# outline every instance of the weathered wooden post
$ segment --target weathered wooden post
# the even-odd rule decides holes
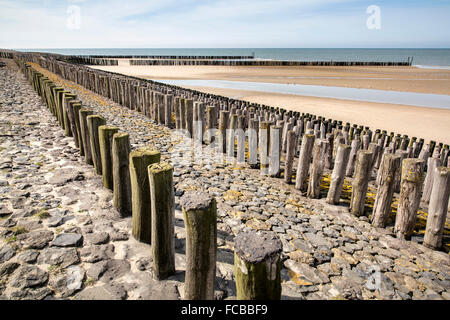
[[[428,213],[425,236],[423,244],[428,247],[434,249],[440,249],[442,245],[442,237],[445,225],[448,207],[450,192],[450,169],[445,167],[436,167],[434,171],[433,185],[428,209]]]
[[[307,191],[307,186],[306,182],[309,174],[309,170],[311,161],[311,157],[314,144],[315,136],[312,134],[304,134],[301,145],[298,163],[296,175],[296,179],[295,188],[303,192]]]
[[[242,164],[246,163],[245,162],[245,133],[243,129],[240,128],[236,130],[235,133],[237,137],[237,163]]]
[[[247,161],[251,168],[256,168],[257,164],[258,142],[258,124],[259,124],[258,120],[252,119],[251,118],[249,122],[248,137],[248,157]]]
[[[259,231],[240,232],[235,238],[234,269],[237,294],[237,299],[242,300],[279,300],[281,297],[281,262],[282,242],[273,232]]]
[[[173,176],[173,167],[168,163],[164,162],[162,163],[155,163],[148,167],[149,183],[150,188],[151,216],[151,240],[152,248],[153,268],[155,276],[160,280],[165,279],[175,273],[175,257],[174,234],[174,199]]]
[[[293,163],[297,145],[297,137],[296,133],[292,130],[287,131],[287,143],[285,160],[284,181],[287,183],[291,183],[292,175],[292,171]]]
[[[259,123],[259,143],[260,165],[260,171],[261,175],[267,175],[268,173],[269,159],[269,152],[268,148],[269,138],[269,122],[264,121]]]
[[[339,204],[340,198],[342,191],[342,187],[345,180],[345,173],[350,154],[351,149],[349,145],[341,144],[337,146],[337,151],[335,159],[335,163],[331,177],[331,181],[329,190],[327,196],[326,202],[330,204]]]
[[[81,137],[83,142],[82,143],[84,152],[85,162],[92,165],[93,163],[91,148],[90,141],[90,136],[87,121],[87,116],[92,115],[93,115],[93,111],[91,109],[87,108],[83,108],[79,110],[80,123],[80,127]]]
[[[280,173],[280,168],[281,146],[281,126],[274,125],[270,127],[270,142],[269,154],[270,152],[269,161],[269,175],[272,177],[278,177]]]
[[[351,145],[351,150],[349,158],[349,161],[346,170],[346,176],[350,177],[353,176],[356,159],[357,153],[360,148],[361,140],[360,142],[359,136],[357,136],[352,140]]]
[[[228,122],[229,111],[225,111],[224,110],[220,111],[219,121],[218,136],[218,144],[219,152],[224,153],[226,153],[226,137]]]
[[[414,229],[418,209],[420,202],[420,197],[423,185],[424,160],[410,158],[403,160],[402,166],[401,183],[401,187],[396,218],[394,231],[398,239],[409,239]]]
[[[398,170],[400,170],[401,158],[399,155],[393,154],[385,154],[383,157],[383,161],[381,165],[379,182],[372,214],[372,225],[380,228],[384,228],[391,213],[391,206],[395,188],[395,178]]]
[[[180,200],[185,222],[186,230],[186,261],[185,294],[184,298],[188,300],[214,300],[214,288],[216,272],[216,256],[217,234],[217,208],[216,201],[213,197],[206,193],[196,192],[186,192]]]
[[[114,126],[103,125],[98,128],[99,132],[99,142],[101,158],[102,168],[102,178],[104,187],[108,189],[113,190],[113,175],[112,150],[112,139],[114,134],[118,132],[119,128]]]
[[[364,208],[366,196],[370,174],[372,158],[372,153],[365,150],[359,150],[357,154],[354,179],[352,185],[352,192],[350,206],[350,210],[353,215],[358,216],[362,216],[364,213]]]
[[[193,100],[189,99],[185,99],[185,120],[186,128],[188,131],[190,135],[190,138],[193,138]]]
[[[112,146],[113,176],[113,203],[122,217],[130,216],[132,212],[131,190],[131,186],[129,166],[129,154],[131,150],[128,133],[122,132],[118,132],[113,135]]]
[[[227,146],[227,156],[230,157],[234,157],[235,144],[236,132],[238,117],[235,113],[231,117],[230,121],[230,125],[226,132]]]
[[[435,168],[441,166],[441,162],[440,158],[437,158],[429,157],[427,163],[428,161],[427,170],[427,174],[426,174],[423,188],[422,199],[425,203],[429,203],[431,195],[433,185],[434,185],[433,181]]]
[[[206,143],[209,144],[215,141],[213,131],[216,127],[216,108],[213,106],[207,106],[206,111],[206,121],[207,125],[206,136]]]
[[[129,156],[129,165],[131,186],[132,198],[132,235],[139,241],[147,243],[151,243],[151,206],[149,194],[150,194],[148,174],[148,167],[152,164],[160,161],[160,152],[156,150],[140,149],[131,152]]]
[[[326,151],[328,147],[328,141],[324,139],[317,139],[314,144],[313,153],[313,158],[310,175],[308,187],[307,192],[307,197],[315,199],[320,199],[320,184],[322,180],[322,176],[325,164]]]
[[[87,118],[87,122],[89,133],[90,142],[92,158],[95,170],[97,174],[102,175],[102,166],[100,150],[99,136],[99,132],[98,128],[101,126],[106,124],[106,120],[102,116],[98,115],[88,115]]]
[[[173,96],[171,95],[164,95],[164,120],[165,126],[167,126],[169,128],[173,128],[172,114]]]

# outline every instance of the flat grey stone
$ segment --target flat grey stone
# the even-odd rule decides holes
[[[32,288],[18,289],[12,290],[10,294],[9,299],[14,300],[41,300],[45,299],[53,293],[48,287],[42,287],[40,288]]]
[[[115,259],[107,261],[106,268],[106,270],[103,274],[100,279],[103,282],[109,283],[110,281],[115,280],[116,280],[124,275],[129,272],[131,268],[130,263],[126,260]]]
[[[94,233],[93,233],[85,235],[85,238],[88,243],[96,245],[103,244],[107,243],[109,240],[109,234],[106,232],[96,232]]]
[[[38,259],[38,263],[41,264],[58,265],[64,268],[77,263],[80,261],[76,248],[55,248],[51,247],[43,250],[40,254]]]
[[[304,233],[304,236],[307,241],[312,245],[315,247],[324,246],[330,248],[332,247],[332,243],[327,240],[323,237],[319,235],[312,233],[306,232],[308,233]]]
[[[31,249],[21,252],[16,258],[23,262],[28,263],[34,263],[39,255],[40,254],[39,251]]]
[[[45,247],[53,238],[54,235],[52,231],[46,230],[36,230],[38,231],[33,231],[27,234],[26,235],[26,239],[24,243],[24,244],[26,248],[37,249],[41,249]]]
[[[0,250],[0,263],[3,263],[7,261],[12,258],[15,254],[15,251],[10,245],[6,244],[1,247]]]
[[[122,288],[116,285],[105,284],[103,286],[87,288],[78,293],[75,297],[76,300],[124,300],[127,296],[126,291]]]
[[[83,237],[81,234],[73,233],[62,233],[57,235],[50,245],[52,246],[65,247],[76,247],[82,245],[83,241]]]
[[[70,290],[74,290],[76,291],[81,289],[85,275],[85,270],[78,266],[71,266],[66,269],[67,281],[67,288]]]
[[[114,256],[114,246],[111,244],[107,244],[105,245],[93,245],[81,248],[80,250],[80,254],[82,261],[86,262],[93,263],[104,260],[112,259]]]
[[[14,262],[7,262],[0,265],[0,277],[2,277],[4,275],[8,275],[15,271],[20,265],[18,263]]]
[[[92,279],[97,280],[99,279],[102,274],[106,271],[107,265],[107,261],[101,261],[94,263],[90,268],[87,273],[87,276]]]
[[[36,266],[30,265],[25,265],[17,269],[13,276],[12,280],[10,282],[11,287],[22,288],[20,289],[34,287],[42,285],[46,283],[48,279],[48,273],[44,271]]]

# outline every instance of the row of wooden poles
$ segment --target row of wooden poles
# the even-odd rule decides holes
[[[311,198],[321,197],[320,186],[324,169],[332,170],[331,183],[327,198],[328,203],[338,204],[345,177],[353,177],[350,211],[357,216],[364,215],[368,184],[375,170],[378,189],[372,216],[372,224],[377,227],[386,227],[390,214],[394,192],[400,192],[400,196],[395,224],[395,232],[398,237],[409,239],[413,233],[421,198],[429,206],[426,232],[424,244],[436,249],[441,247],[448,203],[448,187],[435,187],[441,184],[448,185],[448,181],[449,151],[448,145],[437,144],[433,141],[425,145],[424,140],[378,130],[372,132],[368,127],[346,124],[334,120],[286,111],[278,108],[268,108],[238,104],[220,104],[210,95],[202,95],[194,91],[107,73],[98,72],[82,66],[76,66],[45,60],[43,64],[52,71],[116,102],[143,113],[160,124],[186,131],[194,140],[207,143],[215,142],[218,150],[232,157],[236,156],[239,163],[247,162],[252,167],[259,166],[262,173],[278,178],[281,174],[281,153],[285,152],[284,178],[287,183],[291,182],[294,157],[299,153],[295,183],[295,187],[304,192]],[[427,167],[427,174],[424,180],[424,172]]]
[[[132,233],[135,239],[151,245],[154,275],[161,281],[175,274],[174,217],[175,203],[173,181],[173,166],[167,162],[160,162],[160,151],[148,149],[130,150],[129,134],[119,131],[118,127],[108,125],[102,116],[94,114],[92,109],[83,107],[75,95],[56,85],[49,79],[26,63],[18,61],[19,66],[65,132],[66,136],[73,137],[76,146],[87,163],[93,165],[97,174],[101,175],[104,187],[113,191],[113,203],[123,218],[132,215]],[[217,209],[216,200],[207,193],[197,192],[188,192],[180,199],[186,227],[186,266],[184,298],[190,300],[214,299],[217,247]],[[281,299],[281,261],[282,243],[274,232],[240,232],[235,239],[235,271],[237,299]]]
[[[129,65],[200,65],[245,66],[411,66],[413,60],[403,61],[299,61],[277,60],[254,60],[254,56],[198,56],[194,55],[190,56],[156,55],[145,56],[123,55],[112,56],[94,55],[65,55],[46,53],[39,53],[48,59],[53,59],[77,64],[98,65],[109,65],[114,66],[118,65],[118,59],[129,59]],[[22,53],[11,51],[0,51],[0,57],[5,58],[19,57],[25,60],[32,55],[36,55],[36,53]]]
[[[130,59],[129,61],[130,65],[205,65],[228,66],[411,66],[410,62],[392,61],[313,61],[294,61],[272,60],[214,60],[198,59],[194,60],[190,59]]]

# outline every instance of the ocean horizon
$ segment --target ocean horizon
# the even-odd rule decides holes
[[[188,55],[205,56],[209,55],[216,56],[253,56],[258,59],[297,61],[408,61],[408,58],[413,60],[412,66],[450,69],[450,48],[336,48],[57,48],[47,49],[31,48],[23,49],[15,49],[15,50],[27,52],[35,51],[61,54],[66,55],[102,55],[106,56],[129,55]]]

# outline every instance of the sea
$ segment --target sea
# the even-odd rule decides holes
[[[221,56],[254,56],[255,59],[265,59],[293,61],[407,61],[411,58],[413,66],[424,68],[450,69],[450,49],[420,49],[406,48],[402,49],[384,48],[371,49],[363,48],[259,48],[97,48],[47,49],[29,48],[27,49],[15,49],[21,51],[34,51],[55,53],[67,55],[102,55],[106,56],[129,55],[141,56],[146,55],[168,55]]]

